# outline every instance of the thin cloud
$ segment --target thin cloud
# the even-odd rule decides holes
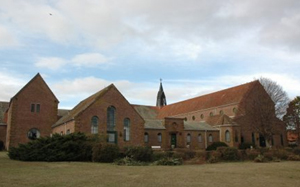
[[[103,55],[98,53],[86,53],[84,54],[80,54],[75,56],[71,59],[70,60],[56,57],[40,57],[35,64],[36,67],[42,68],[46,68],[52,70],[57,70],[66,66],[72,67],[77,67],[92,68],[94,67],[101,68],[105,67],[100,65],[108,65],[110,61],[111,60],[107,58]]]

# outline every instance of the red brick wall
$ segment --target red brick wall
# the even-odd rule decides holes
[[[6,138],[7,126],[5,125],[0,125],[0,142],[1,140],[4,144],[5,146],[6,142]]]
[[[119,147],[134,145],[143,145],[144,125],[144,121],[136,111],[121,94],[114,86],[110,89],[94,103],[85,110],[75,118],[75,132],[83,132],[87,134],[91,134],[91,119],[93,116],[97,116],[99,120],[99,126],[98,128],[99,134],[106,134],[107,130],[107,110],[109,106],[114,106],[116,110],[115,113],[116,119],[115,117],[116,122],[115,131],[117,131],[117,143]],[[124,137],[124,119],[129,117],[130,121],[130,140],[125,142]]]
[[[210,113],[213,113],[213,115],[219,115],[221,111],[228,116],[233,117],[235,116],[235,113],[233,111],[234,108],[238,109],[238,105],[236,104],[232,104],[230,105],[218,106],[218,107],[207,109],[196,111],[191,112],[183,114],[177,115],[175,116],[178,117],[183,118],[187,118],[188,121],[206,121],[207,119],[210,115]],[[201,115],[203,115],[203,119],[202,120]]]
[[[70,121],[61,125],[57,126],[52,129],[52,134],[56,134],[54,133],[61,134],[67,134],[68,129],[71,132],[69,133],[74,133],[75,131],[75,121],[73,120],[71,121]]]
[[[214,142],[216,142],[220,141],[219,138],[219,131],[206,131],[188,130],[184,130],[184,128],[183,119],[173,118],[165,118],[164,125],[166,129],[156,130],[158,129],[145,129],[145,132],[147,132],[149,136],[149,141],[144,145],[149,146],[161,146],[162,149],[170,149],[171,147],[171,136],[172,134],[176,134],[176,148],[183,148],[200,149],[204,149],[208,146]],[[161,133],[162,135],[162,141],[160,144],[158,141],[158,134]],[[208,138],[210,134],[211,134],[213,138],[213,142],[208,142]],[[189,144],[187,141],[187,135],[190,134],[191,136],[191,141]],[[200,143],[198,137],[200,133],[202,138],[202,140]]]
[[[41,136],[49,136],[51,132],[51,126],[56,122],[57,118],[57,108],[58,102],[41,77],[37,76],[25,86],[13,99],[10,106],[8,118],[8,122],[7,147],[12,146],[16,146],[20,143],[25,143],[29,141],[27,134],[30,129],[35,128],[39,130]],[[40,104],[40,112],[31,112],[31,104]]]
[[[259,127],[259,119],[258,121],[260,115],[267,116],[263,119],[268,119],[269,123],[267,124],[272,124],[273,138],[274,142],[274,146],[278,147],[282,146],[281,139],[280,135],[283,134],[284,146],[288,145],[287,144],[286,135],[286,131],[285,126],[283,122],[276,118],[275,113],[274,103],[264,89],[260,84],[255,84],[254,86],[244,99],[239,105],[239,110],[237,116],[235,120],[241,127],[241,133],[244,138],[244,142],[251,143],[252,141],[252,133],[256,134],[255,135],[255,144],[259,146],[259,131],[256,130],[257,127]]]

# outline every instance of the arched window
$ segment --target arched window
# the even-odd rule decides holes
[[[27,134],[27,135],[30,140],[34,140],[40,137],[40,133],[38,129],[34,128],[33,128],[29,130]]]
[[[187,143],[190,143],[191,141],[191,134],[188,133],[187,136]]]
[[[198,134],[198,142],[201,143],[202,141],[202,135],[200,134]]]
[[[113,106],[109,106],[111,107],[108,107],[107,112],[107,130],[110,131],[114,131],[115,123],[115,110],[116,110]]]
[[[147,143],[148,143],[149,139],[149,136],[147,132],[145,132],[144,135],[144,142]]]
[[[225,140],[226,142],[230,142],[230,133],[227,129],[225,132]]]
[[[129,141],[130,139],[130,119],[129,118],[125,118],[124,121],[124,141]]]
[[[223,115],[224,113],[223,109],[222,111],[221,109],[219,112],[220,115]]]
[[[213,116],[214,115],[213,112],[210,112],[210,116]]]
[[[212,134],[209,134],[208,138],[208,142],[213,142],[213,138]]]
[[[93,116],[91,119],[91,133],[93,134],[97,134],[98,132],[98,122],[99,120],[97,116]]]
[[[157,138],[158,138],[158,142],[161,143],[162,141],[162,134],[160,133],[158,133]]]

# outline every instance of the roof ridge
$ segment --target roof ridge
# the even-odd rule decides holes
[[[222,90],[215,91],[210,93],[207,93],[203,95],[196,96],[192,98],[181,101],[167,105],[165,106],[168,106],[176,104],[181,103],[195,99],[209,95],[218,93],[233,89],[235,88],[244,86],[250,84],[248,85],[253,84],[256,82],[258,82],[258,80],[256,80],[246,83],[242,84],[232,87],[227,88]]]

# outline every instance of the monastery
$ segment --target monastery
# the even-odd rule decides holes
[[[269,122],[272,128],[272,146],[287,146],[287,142],[285,124],[275,116],[274,104],[259,82],[255,81],[209,94],[167,105],[166,96],[161,82],[157,96],[156,106],[133,105],[129,103],[119,90],[112,84],[78,103],[72,110],[64,110],[58,109],[59,101],[43,79],[39,73],[17,93],[13,96],[9,102],[0,102],[0,141],[4,142],[5,148],[13,147],[29,141],[56,133],[63,135],[75,132],[83,132],[87,134],[101,134],[106,136],[108,142],[116,144],[120,147],[133,145],[148,146],[165,150],[175,148],[204,149],[214,142],[222,141],[232,147],[237,147],[243,143],[251,143],[261,147],[266,147],[265,138],[258,129],[256,116],[267,111]],[[263,105],[256,103],[263,101]]]

